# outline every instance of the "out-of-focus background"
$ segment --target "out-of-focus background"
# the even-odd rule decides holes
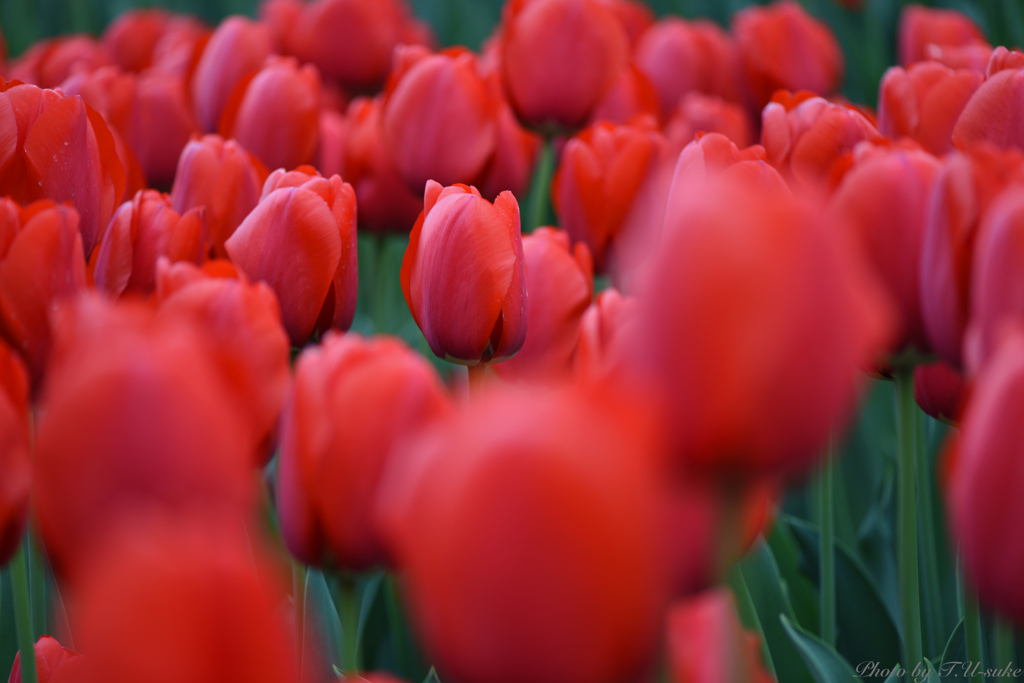
[[[255,16],[260,0],[162,0],[157,2],[132,0],[0,0],[0,23],[12,56],[20,54],[26,47],[39,38],[79,32],[98,34],[111,19],[131,7],[160,6],[201,17],[213,25],[230,13]],[[801,4],[811,13],[830,24],[842,44],[847,61],[847,76],[843,93],[853,101],[874,104],[879,79],[885,68],[894,63],[895,29],[900,10],[909,0],[802,0]],[[461,44],[475,49],[488,36],[500,15],[502,0],[410,0],[417,15],[431,24],[441,45]],[[1020,0],[924,0],[917,4],[954,8],[970,15],[984,29],[993,45],[1024,46],[1024,2]],[[733,11],[753,3],[748,0],[646,0],[657,14],[673,13],[688,17],[708,17],[726,25]]]

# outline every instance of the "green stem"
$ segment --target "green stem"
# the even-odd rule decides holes
[[[939,574],[939,561],[936,540],[936,532],[933,491],[933,470],[928,460],[923,427],[925,422],[919,419],[917,458],[918,488],[921,546],[925,593],[927,597],[927,620],[929,652],[934,653],[940,650],[945,644],[939,640],[947,633],[945,623],[942,596]]]
[[[910,672],[923,661],[923,654],[918,556],[918,529],[916,489],[915,422],[917,411],[913,395],[913,369],[909,367],[897,370],[895,376],[897,407],[898,461],[898,553],[899,583],[904,646],[904,667]]]
[[[37,534],[30,530],[26,535],[29,551],[29,570],[33,633],[33,639],[37,639],[48,632],[47,611],[46,561]]]
[[[965,634],[967,657],[967,661],[971,663],[972,669],[976,667],[978,671],[984,671],[983,656],[982,629],[980,611],[977,599],[969,587],[961,581],[961,593],[963,617],[965,625]],[[976,675],[971,679],[977,683],[984,683],[984,675]]]
[[[524,226],[524,232],[530,232],[546,223],[550,198],[550,186],[555,167],[555,159],[553,143],[550,138],[544,138],[535,168],[529,196],[528,210],[526,215],[527,221]]]
[[[390,321],[386,319],[388,310],[388,276],[390,272],[388,265],[388,248],[387,235],[383,233],[375,236],[377,249],[373,283],[372,300],[372,317],[376,331],[381,334],[388,331]]]
[[[305,616],[305,595],[306,573],[305,567],[302,563],[292,560],[292,580],[295,626],[295,636],[300,673],[302,663]]]
[[[1014,655],[1014,635],[1012,626],[1003,618],[996,617],[994,625],[994,652],[992,668],[1006,673],[998,678],[999,681],[1008,683],[1017,679],[1011,675],[1012,669],[1011,665]]]
[[[14,602],[16,634],[19,648],[21,668],[21,683],[37,683],[36,664],[34,654],[29,587],[27,540],[19,550],[11,565],[12,590]]]
[[[342,658],[342,669],[346,672],[357,672],[360,668],[358,640],[359,606],[359,598],[355,576],[344,574],[340,578],[338,597],[338,611],[341,624],[341,635],[340,650]]]
[[[413,677],[412,667],[408,653],[408,644],[405,621],[402,614],[395,577],[390,574],[385,577],[385,601],[391,639],[399,669],[404,677]]]
[[[819,560],[820,568],[820,599],[821,633],[822,640],[829,645],[834,647],[836,643],[836,597],[835,574],[835,523],[833,490],[835,449],[833,440],[829,439],[821,466],[819,485],[819,507],[821,531]]]

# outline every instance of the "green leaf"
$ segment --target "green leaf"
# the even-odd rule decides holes
[[[423,683],[441,683],[439,678],[433,665],[425,678]]]
[[[361,647],[366,626],[369,616],[379,592],[382,581],[385,575],[384,572],[377,572],[368,577],[363,584],[362,589],[357,631],[357,647]]]
[[[340,620],[323,573],[319,569],[308,568],[306,576],[304,603],[302,658],[302,680],[322,680],[329,679],[333,676],[335,664],[341,661],[337,646],[340,639],[341,627]]]
[[[964,683],[971,680],[967,673],[965,666],[968,662],[965,621],[961,619],[947,640],[940,662],[939,670],[942,675],[942,682],[947,683]]]
[[[816,683],[835,683],[839,681],[850,680],[856,677],[853,669],[839,653],[816,637],[792,622],[783,614],[780,618],[782,626],[802,657]]]
[[[785,523],[775,523],[767,541],[775,558],[781,575],[787,587],[787,593],[792,605],[796,622],[812,632],[820,632],[820,602],[818,586],[801,569],[801,547],[789,525]]]

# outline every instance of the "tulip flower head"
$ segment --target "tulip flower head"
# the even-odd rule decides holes
[[[27,520],[30,486],[29,419],[29,378],[27,370],[17,355],[4,343],[0,341],[0,566],[4,565],[16,552]]]

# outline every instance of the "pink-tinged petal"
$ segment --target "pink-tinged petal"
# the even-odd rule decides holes
[[[259,69],[274,48],[270,27],[236,15],[222,22],[207,43],[192,76],[192,95],[198,120],[203,130],[210,133],[216,130],[222,112],[236,84],[247,75]]]
[[[492,332],[493,357],[489,361],[497,362],[512,356],[522,347],[526,339],[528,323],[528,297],[525,273],[525,261],[521,236],[521,226],[519,206],[511,192],[504,191],[494,201],[494,210],[503,221],[511,250],[515,257],[508,288],[503,301],[501,314],[501,332],[496,345]]]
[[[121,206],[115,214],[99,246],[94,266],[94,279],[99,290],[113,297],[118,297],[125,291],[130,280],[135,259],[133,254],[137,222],[135,202],[130,202]]]
[[[1024,125],[1019,114],[1024,102],[1024,70],[1009,70],[997,73],[980,86],[964,109],[953,132],[953,142],[958,148],[980,142],[987,142],[1002,148],[1013,147],[1024,148]]]

